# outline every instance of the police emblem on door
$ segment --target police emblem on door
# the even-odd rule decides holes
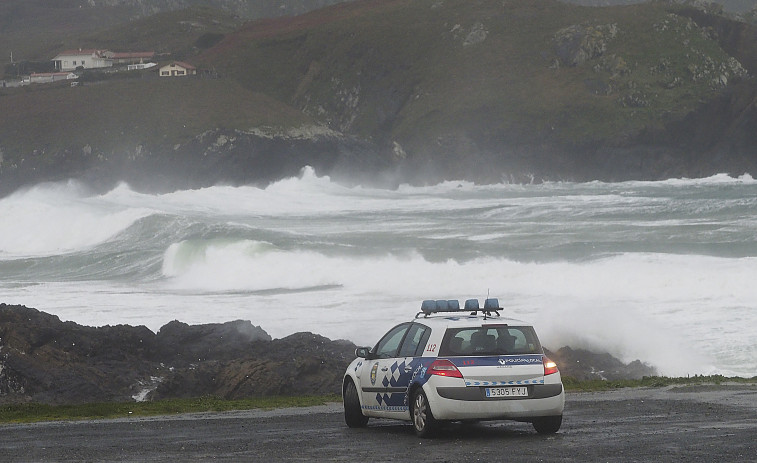
[[[373,366],[371,370],[370,378],[371,382],[371,385],[375,385],[377,377],[377,372],[379,363],[377,361]]]

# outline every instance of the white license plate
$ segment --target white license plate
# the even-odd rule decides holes
[[[503,397],[524,397],[528,396],[528,392],[527,387],[495,387],[493,388],[485,388],[486,397],[492,398]]]

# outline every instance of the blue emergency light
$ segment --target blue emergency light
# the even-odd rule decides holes
[[[465,301],[465,303],[464,307],[466,311],[476,311],[480,310],[480,307],[478,299],[469,299]]]
[[[459,300],[424,300],[422,303],[421,310],[424,314],[428,314],[442,312],[456,312],[460,310]]]
[[[485,301],[484,306],[484,310],[487,311],[495,311],[500,309],[498,299],[496,298],[487,298]]]

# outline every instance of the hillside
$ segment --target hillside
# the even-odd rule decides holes
[[[198,59],[225,71],[251,89],[271,94],[313,114],[320,113],[336,128],[369,136],[388,135],[413,148],[436,134],[467,130],[479,140],[488,133],[510,133],[509,138],[549,137],[565,143],[606,138],[618,132],[664,122],[661,112],[673,118],[691,112],[700,100],[710,98],[724,86],[714,81],[724,75],[731,78],[745,74],[740,66],[686,18],[670,15],[664,7],[649,5],[600,9],[575,7],[552,1],[500,3],[426,0],[412,1],[360,2],[348,8],[330,9],[298,18],[250,24]],[[261,37],[261,29],[276,29],[274,37]],[[298,30],[281,33],[297,20]],[[246,44],[228,48],[229,42]]]
[[[466,176],[481,174],[484,169],[470,166],[482,161],[506,170],[526,170],[553,177],[576,170],[574,153],[604,147],[639,143],[648,132],[659,132],[721,96],[730,85],[748,78],[747,68],[722,48],[712,27],[701,27],[679,7],[659,3],[601,8],[582,7],[554,1],[524,2],[396,0],[379,2],[359,2],[317,11],[300,17],[250,23],[197,59],[222,70],[253,90],[269,94],[327,122],[334,129],[393,144],[419,170],[456,169]]]
[[[213,10],[219,18],[217,25],[224,28],[232,18],[238,26],[243,20],[300,14],[345,0],[116,0],[3,0],[0,4],[0,70],[10,63],[10,54],[14,54],[14,61],[42,61],[51,59],[58,52],[65,48],[89,47],[96,48],[110,47],[112,42],[124,48],[145,46],[153,51],[169,47],[177,39],[168,34],[157,42],[154,31],[144,31],[144,25],[131,29],[135,21],[152,17],[152,22],[166,21],[159,16],[170,19],[173,12],[182,15],[181,10]],[[171,32],[183,35],[203,22],[188,18],[184,23],[185,29],[169,28]],[[108,43],[101,43],[104,38]]]
[[[65,42],[68,49],[77,47],[109,49],[115,51],[150,50],[174,59],[189,59],[201,49],[216,43],[225,34],[233,32],[245,22],[237,16],[219,10],[206,7],[195,7],[181,10],[162,12],[107,29],[84,34],[76,39]]]
[[[139,48],[166,42],[177,30],[162,26],[188,23],[224,25],[208,36],[208,29],[189,30],[172,48],[191,56],[192,63],[220,78],[164,82],[148,72],[130,75],[135,79],[101,79],[76,88],[60,85],[0,90],[0,105],[13,111],[0,111],[0,194],[26,182],[79,176],[135,179],[143,180],[150,173],[174,187],[205,185],[217,181],[237,183],[264,182],[295,173],[304,165],[313,165],[320,174],[340,174],[355,181],[371,177],[391,184],[465,178],[481,182],[513,181],[654,179],[757,171],[757,83],[757,29],[746,23],[666,2],[594,8],[554,0],[493,2],[482,0],[363,0],[339,4],[298,16],[251,21],[232,31],[232,23],[214,22],[218,11],[202,9],[160,14],[92,36],[97,41],[128,42],[131,32]]]
[[[715,1],[695,0],[680,0],[680,3],[686,4],[713,5],[720,5],[724,11],[736,13],[743,13],[755,8],[756,5],[754,0],[719,0]],[[567,2],[587,6],[613,6],[623,4],[631,4],[642,3],[649,0],[562,0]]]

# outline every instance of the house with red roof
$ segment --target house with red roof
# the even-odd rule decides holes
[[[196,75],[197,71],[196,67],[188,63],[179,61],[175,61],[163,66],[159,70],[159,76],[164,77],[170,77],[183,76]]]

